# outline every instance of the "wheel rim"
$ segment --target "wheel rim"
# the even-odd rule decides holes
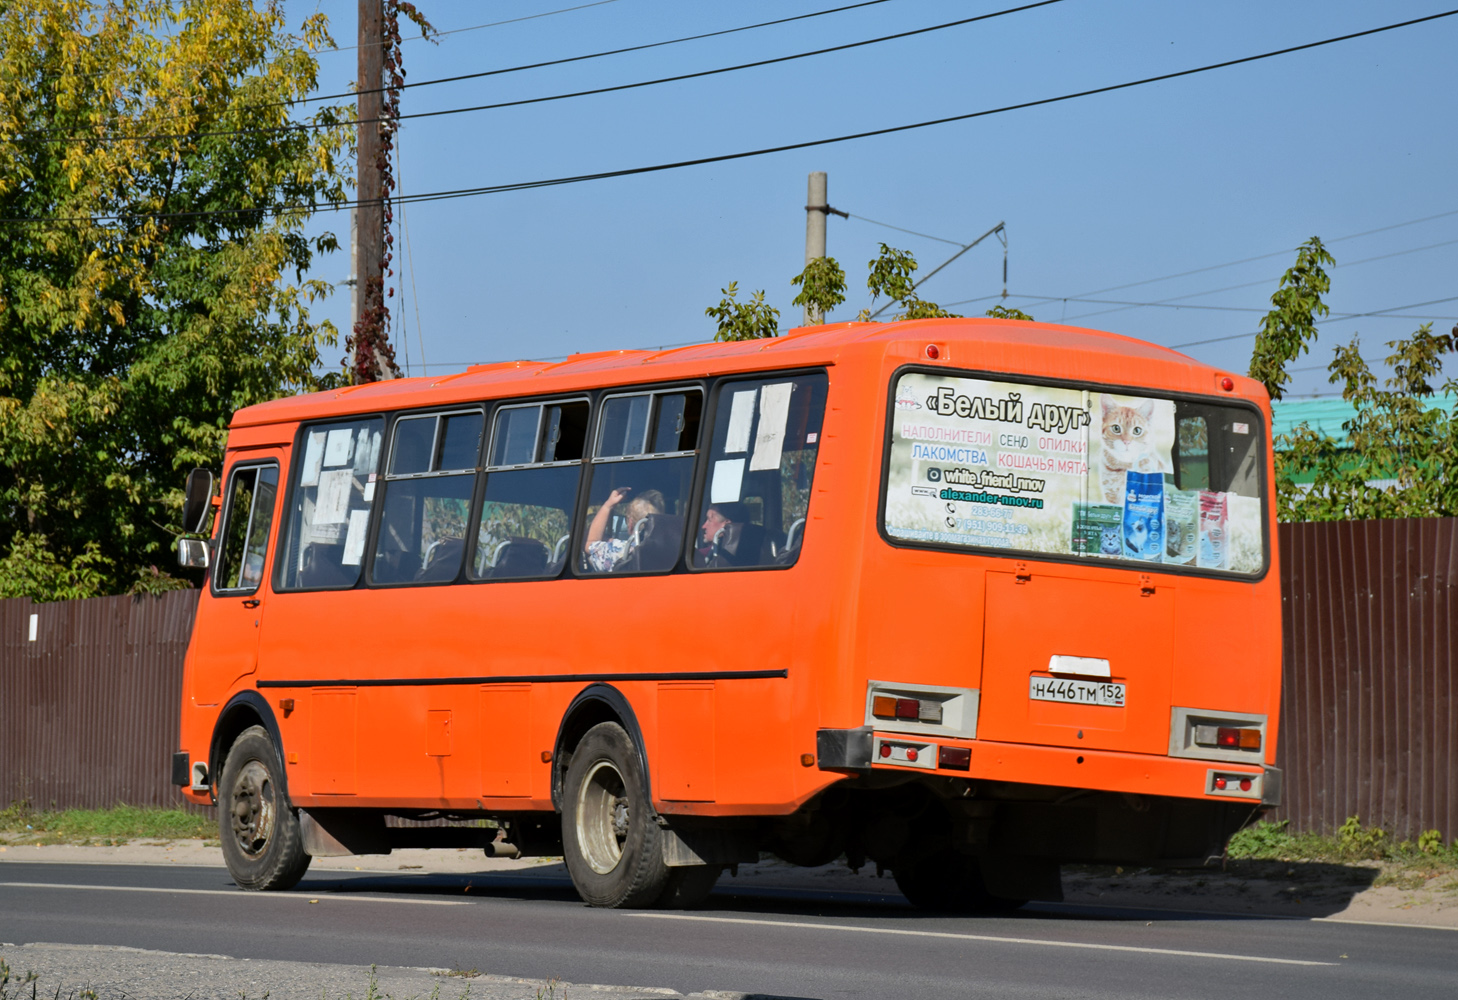
[[[576,834],[580,852],[595,873],[604,874],[611,872],[620,863],[631,822],[630,804],[622,775],[610,761],[603,760],[594,763],[583,780],[578,793],[576,815]]]
[[[232,832],[238,848],[250,858],[259,856],[265,851],[273,831],[275,816],[275,798],[270,773],[259,760],[250,760],[240,770],[233,784],[230,803]]]

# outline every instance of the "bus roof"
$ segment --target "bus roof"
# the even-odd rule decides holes
[[[316,419],[321,417],[450,404],[497,397],[579,391],[597,387],[692,378],[736,372],[836,363],[843,351],[858,348],[924,361],[926,344],[939,344],[941,360],[949,366],[1024,373],[1033,357],[1065,363],[1033,368],[1032,373],[1068,378],[1082,374],[1089,361],[1115,362],[1114,370],[1128,373],[1119,382],[1138,382],[1138,376],[1156,377],[1161,386],[1208,393],[1214,391],[1214,377],[1231,376],[1238,394],[1264,400],[1261,384],[1236,373],[1218,370],[1173,350],[1119,334],[1047,323],[986,318],[908,320],[888,323],[848,322],[792,329],[778,338],[718,343],[714,342],[664,349],[602,351],[572,354],[562,361],[514,361],[474,365],[461,373],[390,380],[283,398],[237,410],[232,421],[233,428]]]

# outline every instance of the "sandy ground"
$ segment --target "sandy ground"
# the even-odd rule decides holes
[[[1346,865],[1244,861],[1231,863],[1227,870],[1159,871],[1125,871],[1109,868],[1072,868],[1064,871],[1066,903],[1261,916],[1437,926],[1458,929],[1458,875],[1451,874],[1426,881],[1377,865]],[[0,865],[39,862],[223,866],[221,850],[202,841],[134,841],[121,846],[23,845],[13,839],[0,845]],[[310,871],[364,871],[471,874],[532,871],[566,877],[559,859],[488,859],[478,850],[398,850],[390,855],[315,859]],[[769,888],[797,888],[829,893],[871,893],[900,896],[889,873],[879,878],[872,864],[853,874],[841,864],[805,869],[770,860],[740,867],[737,876],[725,875],[721,885],[752,884]]]

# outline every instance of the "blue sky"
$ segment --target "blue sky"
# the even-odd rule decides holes
[[[861,218],[829,220],[828,251],[846,268],[853,294],[830,318],[851,319],[866,302],[865,269],[881,241],[915,252],[925,274],[958,247],[874,225],[866,218],[964,243],[1002,221],[1008,237],[1008,303],[1043,319],[1106,329],[1181,348],[1203,362],[1244,371],[1258,321],[1300,241],[1319,234],[1338,260],[1329,301],[1333,314],[1388,314],[1326,321],[1313,354],[1296,363],[1295,394],[1332,393],[1322,369],[1333,345],[1359,334],[1369,360],[1428,318],[1445,331],[1458,315],[1458,297],[1458,89],[1452,85],[1458,16],[1273,59],[1078,100],[869,139],[634,177],[412,205],[398,237],[394,341],[411,374],[455,372],[468,363],[705,341],[715,329],[703,312],[732,280],[746,293],[764,288],[785,329],[799,323],[790,280],[803,266],[806,174],[827,171],[830,204]],[[1136,0],[1064,0],[1046,7],[810,59],[624,92],[406,122],[400,138],[401,190],[407,194],[525,181],[710,156],[938,118],[1113,84],[1296,45],[1446,10],[1439,0],[1183,3]],[[641,52],[404,91],[404,114],[555,94],[725,66],[877,37],[1017,6],[1013,1],[889,0],[870,7]],[[616,0],[403,46],[410,82],[658,41],[840,6],[852,0]],[[974,315],[1001,300],[1003,247],[990,238],[923,285],[922,296]],[[588,0],[421,1],[419,5],[442,32],[558,10]],[[356,0],[287,0],[291,25],[317,9],[327,14],[340,45],[354,44]],[[323,92],[344,91],[355,76],[354,50],[320,54]],[[319,261],[315,275],[334,282],[348,276],[347,252]],[[348,326],[347,287],[316,312]],[[322,215],[316,225],[347,235],[348,220]]]

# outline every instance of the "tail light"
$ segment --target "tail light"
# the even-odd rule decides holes
[[[904,720],[937,725],[941,724],[943,715],[941,703],[929,699],[899,698],[888,695],[876,695],[872,700],[872,715],[878,718]]]

